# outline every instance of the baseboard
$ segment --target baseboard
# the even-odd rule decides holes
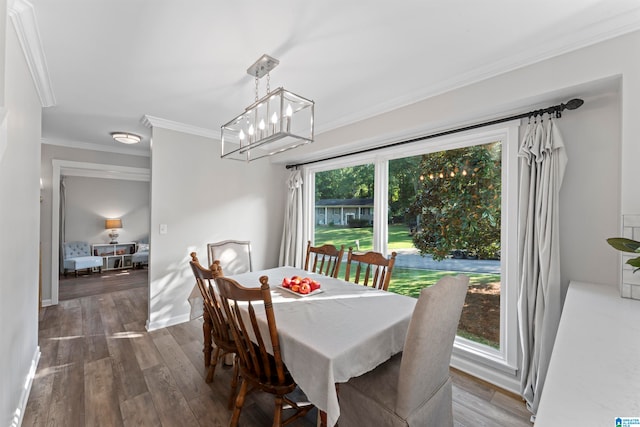
[[[160,319],[152,321],[147,320],[146,327],[147,331],[151,331],[190,321],[191,320],[189,312],[182,315],[169,318]]]
[[[455,368],[468,374],[483,380],[505,390],[517,395],[520,395],[520,384],[519,379],[494,369],[490,368],[478,363],[470,361],[457,355],[452,355],[451,361],[450,365]]]
[[[44,307],[52,306],[53,304],[51,299],[41,300],[41,306]]]
[[[32,360],[30,369],[25,380],[25,386],[20,397],[19,404],[15,411],[10,424],[10,427],[17,427],[21,426],[28,401],[31,389],[41,354],[39,345],[37,346]]]

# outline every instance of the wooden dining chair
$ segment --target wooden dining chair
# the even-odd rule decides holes
[[[392,427],[421,426],[453,427],[452,400],[452,384],[449,368],[453,346],[468,287],[469,278],[463,275],[442,277],[436,284],[421,291],[408,327],[403,351],[371,371],[340,384],[340,415],[338,423],[341,427],[383,425]]]
[[[311,246],[311,241],[308,241],[304,269],[311,272],[337,278],[344,252],[344,245],[341,246],[339,250],[333,245],[327,244],[320,246]]]
[[[371,251],[364,253],[359,253],[353,252],[353,248],[349,248],[345,276],[345,281],[350,281],[357,284],[360,284],[387,291],[391,278],[396,256],[396,252],[392,252],[391,257],[386,259],[381,253]],[[355,270],[352,277],[352,269],[355,265]]]
[[[250,241],[232,240],[221,241],[207,244],[208,255],[208,259],[210,266],[214,260],[219,260],[224,270],[226,275],[234,275],[252,271],[251,248]]]
[[[192,252],[190,264],[196,279],[197,285],[202,295],[204,303],[203,320],[204,345],[205,365],[208,369],[205,381],[209,383],[213,381],[216,367],[228,354],[236,354],[236,345],[228,322],[220,305],[219,297],[215,288],[215,278],[223,275],[219,262],[216,259],[209,269],[202,266],[197,257],[196,252]],[[228,405],[231,410],[236,393],[239,366],[235,362]],[[212,358],[212,340],[215,345],[215,351]]]
[[[258,390],[275,395],[275,406],[273,426],[285,425],[307,414],[313,407],[311,403],[299,404],[285,396],[294,391],[297,386],[282,360],[279,339],[267,275],[259,278],[261,284],[260,288],[248,288],[227,277],[217,277],[216,282],[224,309],[230,325],[237,348],[237,353],[240,370],[241,385],[236,400],[230,426],[234,427],[238,425],[240,414],[248,393]],[[296,412],[284,421],[282,412],[284,403]],[[264,313],[268,328],[265,330],[260,327],[257,313]]]

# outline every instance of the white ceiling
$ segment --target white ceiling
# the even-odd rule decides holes
[[[316,102],[316,134],[586,45],[640,28],[640,0],[483,0],[402,0],[396,1],[332,0],[210,1],[199,0],[30,0],[35,14],[54,105],[43,110],[43,139],[47,142],[69,145],[97,144],[105,148],[117,145],[110,137],[110,131],[127,131],[143,135],[143,142],[131,150],[149,149],[150,129],[142,123],[145,116],[218,137],[220,126],[244,110],[255,99],[253,78],[245,70],[265,52],[281,61],[271,75],[271,88],[282,86]],[[265,94],[266,81],[261,79],[260,96]]]

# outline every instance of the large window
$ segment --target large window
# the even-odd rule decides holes
[[[353,159],[313,165],[305,169],[310,191],[306,192],[309,217],[308,237],[317,244],[329,243],[367,250],[375,250],[385,254],[398,253],[389,291],[416,297],[422,288],[430,286],[444,275],[465,274],[470,277],[470,285],[458,330],[454,355],[513,374],[515,370],[517,347],[515,254],[517,166],[515,153],[517,149],[517,126],[511,126],[447,139],[387,150]]]

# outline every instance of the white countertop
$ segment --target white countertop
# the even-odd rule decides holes
[[[615,417],[640,417],[640,300],[621,299],[618,287],[571,281],[567,295],[545,384],[535,423],[535,427],[577,426],[586,427],[615,426]]]

